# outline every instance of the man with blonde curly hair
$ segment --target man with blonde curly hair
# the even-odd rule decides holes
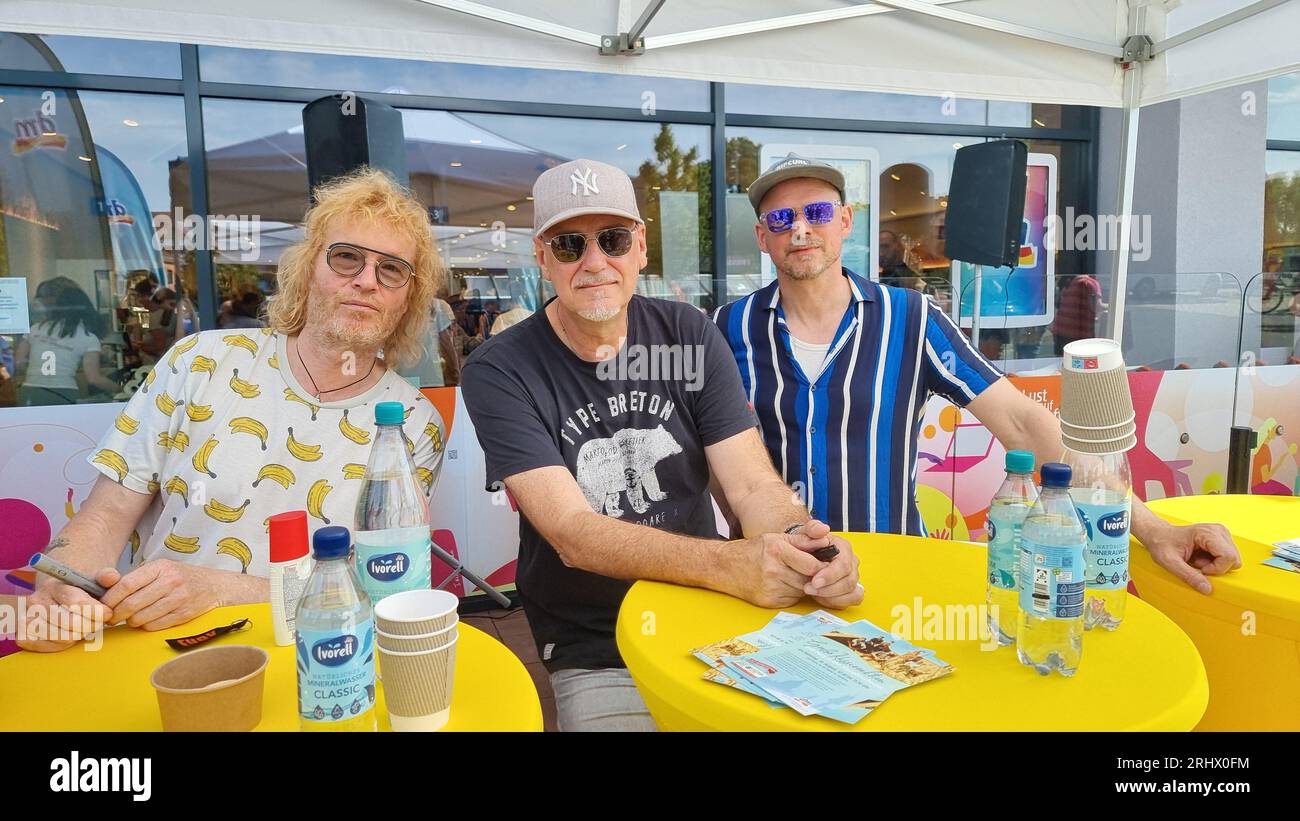
[[[321,186],[304,221],[304,239],[282,255],[267,328],[205,332],[184,338],[165,354],[87,460],[102,473],[87,500],[45,551],[108,589],[100,600],[51,578],[41,578],[26,610],[45,625],[29,622],[21,645],[30,650],[57,651],[93,635],[98,625],[125,621],[132,626],[157,631],[186,622],[214,608],[269,599],[267,517],[286,511],[307,509],[312,530],[329,523],[353,527],[353,512],[374,433],[375,404],[396,401],[406,406],[405,434],[426,491],[432,490],[441,461],[443,424],[432,404],[396,373],[396,368],[419,360],[430,306],[444,274],[424,207],[384,173],[364,168]]]

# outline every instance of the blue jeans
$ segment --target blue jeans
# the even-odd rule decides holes
[[[555,696],[558,729],[563,732],[653,732],[657,728],[627,669],[608,668],[604,669],[566,669],[552,673],[550,677]]]

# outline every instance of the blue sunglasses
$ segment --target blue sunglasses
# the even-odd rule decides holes
[[[758,214],[759,218],[770,233],[777,234],[787,232],[793,227],[796,217],[796,208],[777,208]],[[806,204],[800,209],[807,222],[812,225],[821,225],[829,223],[834,217],[836,207],[842,204],[838,201],[819,201]]]

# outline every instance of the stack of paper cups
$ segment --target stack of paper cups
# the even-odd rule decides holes
[[[1060,419],[1064,446],[1078,452],[1100,454],[1127,452],[1136,444],[1135,415],[1127,375],[1118,343],[1108,339],[1083,339],[1068,344],[1063,348],[1062,383]]]
[[[375,605],[376,641],[385,700],[392,728],[396,731],[436,731],[449,721],[458,630],[457,597],[445,591],[421,589],[403,592],[386,597]]]

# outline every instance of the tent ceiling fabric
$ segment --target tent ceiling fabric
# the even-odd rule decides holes
[[[654,46],[689,32],[818,12],[852,13],[865,5],[882,12],[883,6],[840,0],[718,0],[706,3],[667,0],[645,32],[647,52],[636,56],[600,56],[595,47],[414,0],[368,0],[359,16],[357,0],[227,0],[221,4],[183,0],[6,0],[0,7],[0,30],[187,42],[225,46],[618,73],[704,80],[1104,106],[1122,105],[1122,72],[1110,57],[901,9],[660,48]],[[1300,0],[1294,0],[1155,57],[1143,70],[1143,102],[1172,98],[1298,68],[1294,32],[1300,29]],[[1091,41],[1119,45],[1125,39],[1129,0],[926,0],[962,12]],[[479,5],[597,36],[626,30],[646,6],[644,0],[482,0]],[[1132,0],[1147,4],[1147,33],[1158,42],[1177,21],[1183,30],[1248,4],[1251,0],[1198,0],[1180,5],[1162,0]]]

